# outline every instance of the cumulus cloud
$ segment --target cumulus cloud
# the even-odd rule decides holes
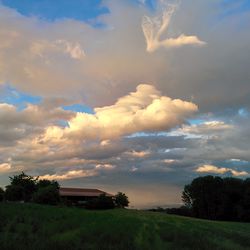
[[[55,123],[61,120],[67,120],[74,116],[72,112],[64,110],[55,103],[59,101],[57,100],[54,104],[51,98],[50,102],[49,100],[45,101],[39,105],[28,104],[23,110],[19,111],[15,105],[4,103],[0,103],[0,145],[13,145],[20,140],[29,138],[31,136],[39,134],[43,132],[45,128],[48,124]]]
[[[76,113],[63,110],[59,107],[68,102],[62,99],[46,99],[37,105],[29,104],[22,110],[18,110],[14,105],[3,103],[0,108],[0,116],[4,126],[0,129],[6,137],[6,142],[0,141],[0,158],[2,162],[11,162],[11,172],[25,171],[51,180],[55,179],[61,182],[90,177],[107,176],[111,175],[115,172],[133,173],[142,171],[137,161],[145,162],[147,158],[152,162],[152,158],[157,157],[156,150],[157,146],[151,147],[145,147],[147,143],[142,146],[136,143],[129,143],[124,136],[137,132],[147,131],[158,132],[180,125],[197,111],[197,106],[193,103],[167,97],[162,95],[156,88],[151,85],[142,84],[137,87],[136,91],[120,98],[112,105],[94,109],[94,114]],[[14,138],[10,137],[18,129],[22,129],[22,134]],[[9,171],[9,165],[3,165],[2,170],[6,175]],[[69,125],[65,127],[58,125],[61,120]],[[145,164],[145,171],[150,172],[149,164]],[[80,115],[81,118],[76,125],[75,119]],[[166,171],[157,166],[156,171]],[[8,135],[6,131],[6,127],[10,127]],[[153,146],[153,139],[149,143]],[[10,150],[10,145],[15,146]],[[150,156],[152,151],[155,156]]]
[[[183,101],[179,99],[172,99],[166,96],[162,96],[161,94],[154,86],[146,84],[140,84],[135,91],[123,97],[119,98],[117,102],[113,105],[94,109],[94,114],[91,114],[79,112],[73,117],[67,121],[68,126],[64,128],[54,125],[47,127],[45,133],[39,140],[44,143],[60,143],[70,139],[74,144],[76,141],[89,140],[101,140],[100,145],[103,147],[109,145],[111,139],[116,139],[122,136],[132,134],[138,132],[156,132],[168,130],[183,123],[186,119],[194,114],[199,109],[194,103]]]
[[[95,114],[77,113],[77,115],[68,122],[69,127],[65,129],[65,135],[72,135],[76,134],[84,138],[98,138],[103,140],[115,138],[121,136],[144,131],[158,131],[167,130],[183,123],[185,119],[189,117],[199,109],[194,103],[183,101],[179,99],[172,99],[166,96],[162,96],[161,94],[154,86],[145,84],[139,84],[135,92],[131,92],[129,95],[119,98],[117,102],[113,105],[94,109]]]
[[[221,174],[230,173],[235,176],[245,176],[249,174],[248,172],[244,171],[238,171],[230,168],[226,168],[222,167],[222,168],[212,165],[208,165],[206,164],[201,166],[196,169],[196,172],[201,173],[210,173]]]
[[[162,41],[162,36],[167,33],[172,16],[176,10],[177,9],[177,5],[168,5],[166,8],[163,4],[163,8],[164,7],[162,15],[153,17],[145,16],[143,17],[142,26],[143,31],[146,41],[147,47],[147,51],[149,52],[153,52],[158,49],[162,47],[169,48],[176,48],[187,45],[192,45],[201,46],[206,44],[205,42],[200,40],[197,36],[187,36],[184,34],[179,35],[177,38],[167,38],[163,40]]]
[[[56,178],[63,180],[75,178],[79,174],[80,177],[96,175],[100,172],[115,170],[118,162],[123,161],[123,157],[129,158],[140,159],[150,157],[151,153],[151,148],[142,149],[131,146],[123,142],[124,136],[139,132],[154,132],[165,131],[180,125],[197,111],[198,107],[193,103],[167,97],[162,95],[154,86],[146,84],[142,84],[137,87],[136,91],[120,98],[112,105],[94,109],[94,114],[90,114],[79,112],[66,111],[59,107],[68,102],[63,99],[57,98],[53,99],[49,98],[45,99],[37,105],[29,104],[22,110],[18,110],[14,105],[3,103],[0,106],[0,117],[2,122],[0,126],[0,134],[1,138],[0,147],[0,159],[11,159],[14,170],[32,170],[34,167],[43,171],[55,172],[49,176],[46,174],[41,174],[51,179]],[[68,167],[66,172],[56,171],[57,167],[61,168]],[[11,153],[7,148],[12,145],[15,145],[15,149]],[[58,125],[63,120],[66,126]],[[83,169],[78,169],[80,165]]]

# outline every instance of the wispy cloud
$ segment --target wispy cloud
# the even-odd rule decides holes
[[[70,179],[72,179],[84,177],[88,177],[97,175],[96,171],[92,170],[73,170],[62,173],[61,173],[49,175],[50,174],[39,176],[40,179],[56,180],[60,181]]]
[[[153,52],[162,47],[167,48],[175,48],[187,45],[192,45],[201,46],[206,44],[205,42],[200,40],[197,36],[189,36],[182,34],[175,38],[169,38],[163,39],[162,37],[167,34],[167,33],[171,19],[178,6],[177,4],[166,5],[165,1],[161,1],[162,6],[163,10],[161,14],[157,16],[152,17],[144,16],[142,22],[142,27],[145,38],[146,39],[147,49],[148,52]]]
[[[59,40],[51,41],[41,40],[33,42],[30,47],[31,54],[35,55],[33,56],[38,56],[45,59],[49,64],[49,57],[53,54],[64,54],[69,55],[70,58],[75,59],[81,60],[82,59],[86,56],[84,51],[80,43],[79,42],[75,42],[73,43],[69,41],[60,39]]]

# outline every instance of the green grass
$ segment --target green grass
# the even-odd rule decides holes
[[[164,249],[200,249],[204,250],[209,249],[230,249],[235,250],[246,249],[250,249],[250,223],[219,222],[209,221],[163,214],[158,213],[119,209],[103,211],[92,211],[76,208],[55,207],[30,204],[6,204],[0,204],[0,250],[13,250],[18,249],[23,250],[58,249],[62,250],[79,249],[109,249],[120,250],[135,249],[142,250],[147,249],[151,250]]]

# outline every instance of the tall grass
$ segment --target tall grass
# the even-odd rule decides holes
[[[117,209],[104,211],[92,211],[76,208],[55,207],[29,204],[0,204],[0,249],[3,250],[7,249],[12,250],[18,249],[22,250],[59,249],[65,250],[76,249],[103,249],[126,250],[131,249],[140,250],[147,249],[151,250],[164,249],[230,249],[235,250],[246,249],[250,249],[250,224],[245,223],[217,222],[175,216],[150,212]]]

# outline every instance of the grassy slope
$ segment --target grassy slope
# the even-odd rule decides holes
[[[215,222],[195,219],[142,211],[122,210],[94,211],[90,211],[74,208],[63,208],[26,204],[0,204],[0,250],[11,249],[31,250],[47,249],[68,249],[135,249],[141,250],[146,249],[203,249],[250,249],[250,224],[245,223]]]

